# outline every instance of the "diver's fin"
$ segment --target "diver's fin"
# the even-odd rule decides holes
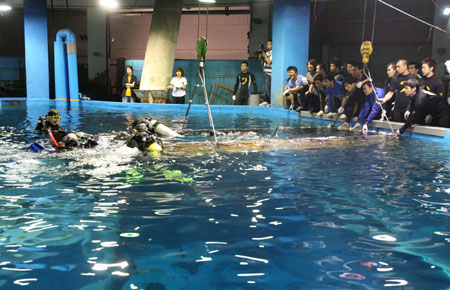
[[[29,150],[34,152],[37,153],[38,153],[46,149],[44,146],[36,142],[34,143],[28,147]]]

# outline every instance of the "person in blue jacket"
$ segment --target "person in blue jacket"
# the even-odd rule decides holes
[[[391,62],[386,66],[386,70],[388,78],[386,79],[385,84],[384,92],[387,93],[395,80],[397,72],[396,71],[396,66],[395,62]],[[380,105],[375,103],[373,106],[368,118],[367,118],[365,123],[363,127],[363,131],[368,131],[368,124],[374,119],[380,119],[382,111]],[[381,105],[386,113],[386,117],[390,118],[393,104],[393,102],[395,99],[395,94],[389,101]],[[378,99],[382,99],[382,96],[377,94]]]
[[[285,85],[283,94],[286,98],[286,109],[291,110],[295,110],[298,108],[302,109],[303,107],[301,101],[300,92],[304,86],[308,85],[308,82],[305,76],[299,74],[296,66],[290,66],[286,69],[289,75],[289,79],[286,87]]]
[[[360,113],[359,113],[357,122],[353,128],[356,129],[360,128],[363,124],[365,125],[371,122],[378,114],[381,111],[380,106],[376,103],[376,99],[384,97],[384,89],[378,88],[376,87],[374,88],[371,82],[365,82],[362,87],[364,94],[364,99]]]
[[[325,108],[325,112],[329,111],[328,112],[328,118],[332,118],[337,113],[335,113],[341,105],[343,98],[346,93],[346,91],[341,81],[336,81],[333,73],[326,73],[324,80],[325,87],[327,88],[327,97],[328,95],[327,105]],[[345,107],[343,113],[346,114]]]

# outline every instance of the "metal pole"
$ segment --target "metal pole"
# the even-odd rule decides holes
[[[217,143],[217,137],[214,125],[212,114],[210,109],[208,97],[205,82],[205,72],[202,66],[200,66],[199,69],[199,75],[202,82],[202,86],[204,91],[205,103],[207,107],[209,120],[210,124],[212,128],[215,140],[216,145]]]

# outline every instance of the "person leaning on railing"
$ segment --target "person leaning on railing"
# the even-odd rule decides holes
[[[397,137],[413,124],[423,124],[427,122],[426,118],[432,117],[437,126],[450,128],[450,105],[440,96],[424,90],[419,81],[415,79],[408,79],[404,87],[405,89],[405,94],[410,100],[406,110],[404,118],[407,119],[405,123],[396,133]]]

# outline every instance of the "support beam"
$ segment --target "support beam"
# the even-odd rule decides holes
[[[49,85],[49,62],[47,24],[47,13],[46,0],[24,0],[24,24],[25,46],[26,85],[27,91],[27,96],[28,100],[50,99]]]
[[[167,91],[167,86],[170,82],[172,75],[173,68],[180,24],[183,0],[156,0],[152,17],[150,32],[147,44],[142,75],[140,87],[140,90],[163,91]]]
[[[289,66],[296,66],[300,74],[305,75],[307,71],[306,66],[309,53],[310,14],[310,0],[274,0],[273,27],[273,48],[272,79],[271,100],[272,106],[279,107],[283,106],[283,99],[282,92],[286,84],[287,74],[285,69]]]

